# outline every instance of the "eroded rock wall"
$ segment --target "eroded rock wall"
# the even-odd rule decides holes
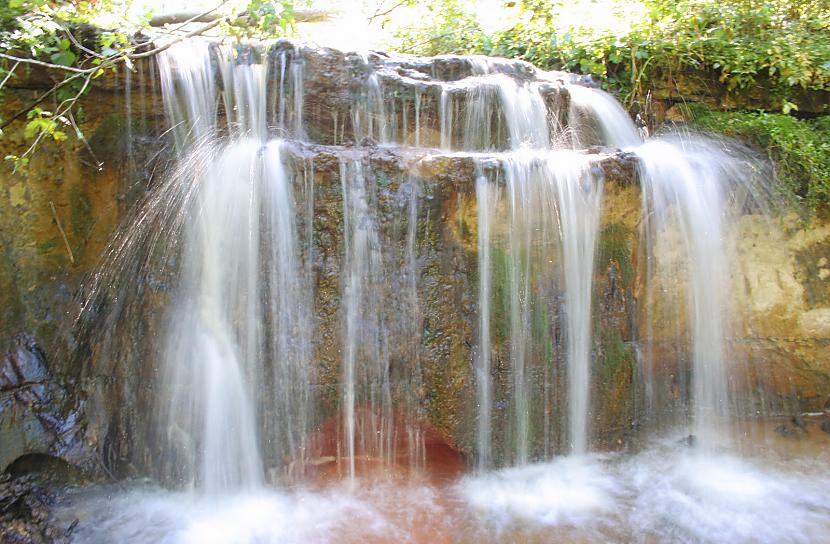
[[[93,472],[115,471],[118,475],[146,473],[152,463],[151,418],[157,368],[126,366],[94,349],[90,360],[73,359],[71,318],[78,313],[80,284],[94,269],[117,225],[168,170],[170,154],[159,97],[151,88],[133,87],[128,109],[124,92],[98,89],[84,99],[83,130],[88,142],[44,143],[25,170],[13,173],[8,163],[0,176],[0,317],[0,339],[5,349],[0,390],[0,466],[30,452],[63,456]],[[389,358],[393,373],[412,364],[414,353],[422,369],[422,385],[416,393],[422,416],[464,452],[473,452],[475,439],[474,358],[478,286],[475,182],[477,163],[467,155],[424,157],[424,150],[390,150],[365,142],[357,148],[293,144],[286,148],[286,161],[292,165],[298,194],[306,196],[308,179],[313,180],[312,239],[303,249],[311,255],[315,294],[315,355],[321,419],[336,412],[341,376],[341,264],[343,243],[340,161],[347,155],[364,163],[372,187],[392,278],[404,267],[408,190],[419,190],[417,236],[419,345],[396,345]],[[830,226],[818,220],[807,225],[791,217],[769,220],[747,214],[730,232],[730,242],[740,262],[732,271],[737,327],[729,342],[734,357],[748,363],[733,371],[733,388],[770,414],[822,408],[830,396]],[[643,386],[637,348],[647,329],[663,340],[655,356],[669,384],[683,384],[682,374],[688,371],[688,353],[681,348],[677,324],[657,319],[642,310],[647,263],[643,261],[639,192],[632,158],[609,152],[602,163],[606,179],[601,230],[595,267],[591,428],[595,443],[604,448],[619,448],[631,437],[643,412]],[[561,315],[537,316],[551,339],[550,352],[536,370],[565,379]],[[308,82],[309,134],[326,133],[325,93],[333,92],[332,81],[314,81]],[[1,143],[3,154],[21,154],[27,146],[20,121],[10,127]],[[563,391],[553,390],[548,404],[536,407],[535,419],[558,418],[566,409]],[[496,381],[509,382],[507,338],[501,337],[494,347]],[[15,111],[37,91],[19,89],[4,95],[4,110]],[[146,286],[160,308],[167,299],[163,286]],[[21,359],[34,361],[35,379],[21,369]],[[142,361],[142,338],[135,338],[135,361]],[[159,334],[160,320],[146,329],[145,334]],[[681,398],[684,394],[679,385],[665,394]],[[682,279],[665,284],[666,289],[681,289]],[[336,95],[345,105],[355,97]],[[506,320],[503,307],[493,320]]]

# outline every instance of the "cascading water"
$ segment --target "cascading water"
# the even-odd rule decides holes
[[[565,272],[565,302],[567,325],[567,358],[569,365],[569,440],[571,453],[582,454],[588,452],[589,438],[589,398],[591,371],[591,319],[594,260],[600,217],[602,193],[602,182],[591,175],[590,166],[583,158],[560,156],[548,160],[552,162],[563,157],[570,170],[559,167],[560,177],[556,185],[559,208],[563,251],[562,255]]]
[[[300,454],[309,429],[310,394],[307,383],[312,379],[308,332],[310,324],[309,300],[298,243],[294,196],[289,175],[285,172],[278,141],[266,142],[264,67],[235,62],[228,51],[219,50],[218,60],[231,139],[218,150],[212,166],[199,172],[192,208],[180,211],[192,216],[186,230],[181,259],[183,270],[172,312],[164,357],[170,389],[167,440],[178,459],[188,458],[199,485],[210,493],[262,484],[265,469],[260,454],[263,439],[275,450]],[[166,51],[160,65],[170,123],[196,132],[193,146],[204,145],[208,135],[218,133],[210,52],[203,44],[200,50],[191,45]],[[186,115],[177,110],[179,99],[190,108]]]
[[[382,426],[390,421],[386,414],[371,414],[357,421],[358,391],[359,383],[367,389],[360,397],[362,406],[381,406],[383,413],[391,407],[385,340],[383,336],[380,283],[383,277],[381,249],[364,172],[361,164],[343,162],[340,167],[343,195],[345,242],[344,312],[345,316],[344,345],[344,418],[346,455],[350,480],[355,478],[355,460],[358,452],[374,451],[381,459],[390,450],[385,441],[390,438],[390,431]],[[355,441],[359,438],[363,442],[359,448]]]
[[[492,381],[491,376],[491,352],[489,339],[491,332],[491,311],[490,307],[491,291],[491,280],[490,223],[492,215],[491,209],[497,200],[497,196],[484,176],[480,175],[476,181],[476,194],[477,208],[479,285],[478,290],[478,333],[479,343],[476,359],[476,379],[478,411],[478,428],[477,435],[478,467],[481,471],[491,466],[491,451],[492,447],[491,430]]]
[[[540,297],[531,288],[540,289],[540,278],[533,278],[531,271],[551,269],[550,251],[538,253],[539,229],[550,230],[542,244],[559,246],[565,299],[568,390],[570,450],[575,453],[587,452],[587,443],[590,382],[591,298],[594,259],[601,203],[601,178],[590,168],[590,160],[577,154],[553,151],[553,143],[560,139],[551,130],[556,112],[549,111],[538,84],[519,84],[503,74],[480,76],[480,84],[468,90],[465,132],[480,123],[491,124],[488,112],[495,97],[506,128],[508,142],[512,152],[503,162],[506,180],[509,215],[509,274],[510,355],[512,382],[510,394],[513,416],[511,435],[514,450],[510,456],[519,465],[530,460],[532,447],[531,406],[544,401],[531,393],[530,360],[533,356],[532,300]],[[486,239],[479,240],[480,299],[480,354],[490,354],[489,319],[489,284],[490,254]],[[485,365],[479,362],[479,421],[490,423],[489,377],[482,374]],[[493,456],[486,444],[489,431],[479,429],[479,465]],[[535,438],[543,440],[543,456],[550,455],[550,418],[546,418],[542,432]],[[495,86],[497,93],[485,94],[480,89]],[[442,118],[442,133],[453,131]],[[479,189],[476,193],[487,200],[489,193]],[[489,225],[479,233],[489,237]],[[491,206],[486,202],[480,202],[488,211]],[[547,382],[543,390],[551,389]]]
[[[666,139],[646,143],[635,150],[640,160],[645,235],[651,242],[647,247],[654,287],[666,291],[666,281],[684,281],[687,300],[671,302],[680,310],[685,307],[686,315],[673,318],[680,322],[685,322],[691,342],[691,395],[693,434],[702,449],[729,445],[729,437],[724,425],[733,413],[733,401],[730,397],[730,377],[736,365],[730,361],[726,340],[731,336],[730,298],[723,295],[730,291],[730,268],[727,229],[741,209],[758,208],[764,192],[756,187],[752,167],[740,153],[736,154],[712,141],[701,139],[682,141]],[[650,392],[657,388],[654,375],[647,377]],[[659,293],[653,291],[647,296],[659,298]]]
[[[564,74],[538,72],[527,64],[473,57],[418,59],[342,53],[288,44],[222,46],[189,40],[164,51],[158,64],[168,130],[177,150],[176,164],[112,244],[83,312],[81,326],[104,323],[99,339],[83,343],[91,358],[139,367],[151,390],[121,394],[124,404],[155,407],[151,417],[125,417],[105,438],[131,433],[138,446],[129,461],[172,487],[196,488],[196,495],[139,489],[111,510],[66,506],[67,518],[84,517],[78,538],[91,541],[523,541],[545,540],[808,541],[830,529],[830,483],[810,466],[795,470],[773,463],[767,469],[724,455],[737,402],[727,338],[734,318],[726,296],[734,263],[728,235],[738,216],[756,209],[746,161],[723,143],[694,137],[642,140],[635,125],[615,99]],[[675,438],[646,442],[670,420],[699,454],[688,457]],[[612,209],[622,196],[635,193],[638,211]],[[793,534],[766,522],[771,513],[787,515]],[[459,480],[462,450],[477,472]],[[638,421],[615,420],[613,401]],[[150,346],[139,350],[132,338],[137,330]],[[335,476],[350,482],[343,490],[327,484]],[[79,496],[80,504],[100,505],[102,498]],[[595,452],[627,448],[627,454]]]
[[[573,148],[581,148],[593,145],[605,145],[610,147],[625,148],[638,145],[641,141],[640,134],[628,115],[617,100],[602,91],[587,88],[577,85],[569,85],[568,90],[570,101],[568,116]]]

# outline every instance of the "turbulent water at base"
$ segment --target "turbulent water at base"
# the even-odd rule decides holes
[[[95,543],[115,542],[228,543],[305,543],[419,542],[428,543],[579,542],[699,542],[808,543],[823,541],[830,529],[830,480],[826,473],[827,457],[800,461],[790,457],[742,459],[722,454],[701,457],[677,447],[677,437],[656,443],[637,455],[601,454],[561,457],[550,462],[525,465],[463,478],[454,485],[442,487],[392,481],[355,489],[336,485],[323,489],[260,490],[208,498],[143,486],[128,491],[114,487],[75,491],[54,514],[58,520],[80,520],[74,536],[77,541]],[[812,447],[828,446],[826,441]]]
[[[147,368],[152,387],[125,396],[151,396],[148,430],[118,429],[147,442],[136,458],[166,490],[147,486],[93,488],[72,493],[55,511],[56,519],[80,520],[73,538],[85,542],[472,542],[615,541],[638,542],[811,542],[830,532],[830,481],[822,471],[827,456],[793,452],[738,417],[746,414],[727,340],[736,322],[729,272],[736,264],[728,233],[742,214],[763,212],[762,170],[747,152],[730,143],[687,134],[646,139],[614,98],[566,74],[541,72],[523,63],[477,57],[398,60],[373,53],[342,55],[352,77],[348,89],[319,86],[312,71],[334,71],[328,60],[294,44],[217,45],[195,40],[173,46],[158,58],[159,83],[176,161],[110,246],[88,295],[78,326],[98,330],[88,349],[98,359]],[[633,296],[646,324],[625,340],[607,336],[601,314],[624,267],[602,270],[611,250],[602,244],[610,192],[630,189],[607,179],[609,156],[615,164],[633,164],[640,201],[633,242],[640,264]],[[612,449],[600,434],[606,403],[601,386],[611,350],[637,352],[635,374],[628,376],[636,422],[617,432],[626,453],[598,453]],[[458,431],[457,444],[441,436],[452,461],[476,468],[470,475],[431,476],[427,450],[436,443],[435,422]],[[462,159],[473,165],[463,190],[439,188],[429,177],[436,161]],[[437,414],[428,381],[437,372],[470,398]],[[458,344],[442,343],[435,313],[463,307]],[[434,241],[444,236],[473,255],[468,264]],[[367,158],[370,153],[401,168],[394,182]],[[458,286],[436,285],[435,268],[462,278]],[[659,366],[668,341],[676,357],[671,372]],[[436,369],[425,355],[441,351],[449,367]],[[326,100],[343,100],[347,107],[320,112]],[[151,346],[140,352],[133,337],[140,334]],[[448,232],[431,232],[438,213]],[[461,343],[469,349],[469,361],[456,358]],[[608,291],[598,287],[605,273],[612,277]],[[428,262],[427,251],[451,256]],[[336,203],[319,211],[318,200]]]

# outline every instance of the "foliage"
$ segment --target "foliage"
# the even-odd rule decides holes
[[[506,30],[486,36],[475,23],[475,8],[463,1],[431,0],[437,16],[422,26],[399,33],[405,49],[431,54],[477,52],[525,59],[545,68],[576,71],[597,76],[609,87],[622,92],[624,100],[630,105],[645,98],[649,81],[672,81],[672,76],[687,70],[712,70],[729,90],[741,91],[762,84],[777,96],[783,112],[793,109],[792,93],[796,89],[830,89],[830,2],[810,0],[580,0],[524,0],[514,23]],[[431,43],[415,40],[435,36]]]
[[[273,38],[289,35],[295,32],[295,0],[250,0],[242,14],[244,18],[240,25],[237,21],[231,20],[225,25],[224,31],[228,34],[238,37]]]
[[[785,187],[803,199],[812,210],[818,208],[825,212],[830,198],[830,116],[812,120],[801,120],[786,114],[755,112],[728,112],[712,111],[700,106],[684,106],[686,117],[698,128],[746,140],[766,150],[776,165],[778,178]]]
[[[123,19],[115,13],[126,11],[127,5],[116,0],[104,1],[77,1],[10,0],[0,3],[0,19],[3,23],[0,32],[0,53],[4,61],[0,68],[1,88],[9,82],[33,69],[53,68],[57,75],[64,73],[66,77],[28,106],[3,120],[2,128],[19,118],[27,119],[23,134],[32,144],[21,156],[9,155],[5,158],[14,162],[16,168],[27,164],[28,158],[45,137],[57,142],[66,141],[70,132],[84,139],[75,118],[84,115],[77,101],[89,91],[92,80],[123,63],[130,65],[131,45],[125,33],[117,31],[96,30],[93,24]],[[39,107],[47,98],[52,100],[52,107],[46,109]]]
[[[270,2],[259,0],[252,0],[248,8],[247,12],[253,23],[252,27],[261,35],[284,35],[293,30],[294,24],[294,4],[292,0],[282,0],[278,2]]]
[[[132,7],[132,0],[0,0],[0,90],[28,69],[50,69],[52,77],[63,75],[53,87],[7,119],[0,119],[0,131],[17,119],[28,119],[22,135],[32,143],[21,155],[9,155],[5,158],[14,162],[15,168],[26,165],[29,157],[46,137],[60,143],[73,133],[83,144],[87,144],[76,118],[84,114],[78,102],[91,88],[94,80],[108,72],[134,69],[134,61],[152,56],[165,49],[165,45],[141,47],[129,34],[148,28],[152,9],[139,14]],[[232,9],[223,14],[216,13],[214,20],[195,29],[185,28],[186,21],[169,29],[154,31],[167,37],[167,44],[219,27],[226,33],[235,36],[275,37],[291,32],[294,26],[294,0],[250,0],[241,14]],[[228,4],[229,0],[217,0],[217,6],[209,14]],[[52,100],[51,108],[45,109],[39,106],[46,100]]]
[[[433,0],[424,3],[425,15],[422,19],[424,24],[406,25],[396,33],[401,44],[399,48],[405,52],[424,54],[425,55],[483,53],[489,53],[494,45],[479,24],[476,14],[476,2],[467,0]]]

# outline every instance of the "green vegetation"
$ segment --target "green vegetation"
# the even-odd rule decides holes
[[[544,68],[569,70],[597,76],[608,88],[619,92],[628,105],[644,99],[649,87],[658,81],[671,82],[675,76],[689,70],[714,71],[729,90],[746,90],[760,84],[779,98],[780,108],[786,113],[793,109],[792,94],[797,89],[830,89],[830,2],[808,0],[576,0],[523,0],[512,11],[513,22],[505,29],[486,33],[476,16],[476,3],[463,0],[432,0],[429,4],[434,16],[422,25],[404,28],[399,34],[402,49],[426,54],[475,52],[524,59]]]
[[[805,92],[830,91],[830,2],[824,0],[520,0],[516,1],[430,0],[426,2],[379,0],[373,18],[392,19],[398,8],[427,10],[399,29],[397,49],[421,54],[480,53],[524,59],[546,69],[563,69],[593,75],[632,109],[643,106],[654,88],[672,89],[682,79],[703,74],[734,96],[754,96],[760,91],[770,112],[716,112],[695,106],[687,110],[687,118],[706,130],[743,138],[765,149],[776,162],[781,181],[814,208],[830,203],[830,121],[797,119],[799,98]],[[0,90],[28,77],[30,71],[48,68],[57,84],[0,121],[0,131],[13,122],[24,122],[24,135],[32,145],[19,155],[6,157],[21,167],[44,139],[60,142],[73,136],[85,142],[79,126],[84,116],[79,101],[104,73],[132,68],[135,61],[155,54],[162,49],[138,43],[135,32],[148,30],[152,12],[133,9],[133,0],[0,0]],[[178,39],[210,30],[235,37],[273,37],[294,33],[295,0],[257,0],[234,2],[218,0],[211,17],[184,27],[177,24],[162,31]]]
[[[765,150],[776,165],[778,178],[784,187],[804,200],[810,209],[826,208],[830,200],[830,117],[823,117],[813,120],[801,120],[786,114],[755,112],[732,112],[712,111],[698,105],[684,107],[685,114],[692,124],[704,130],[723,134],[747,141]]]
[[[13,122],[25,119],[24,137],[32,143],[22,154],[6,156],[18,168],[27,164],[30,156],[44,139],[62,142],[72,135],[86,144],[86,140],[79,126],[83,119],[83,110],[78,101],[89,92],[96,79],[109,72],[125,69],[133,70],[135,61],[153,56],[167,48],[168,44],[215,29],[222,34],[236,36],[276,37],[292,32],[294,28],[294,0],[250,0],[241,10],[232,8],[232,1],[217,1],[216,7],[189,20],[176,23],[154,33],[165,38],[166,45],[151,45],[138,38],[140,32],[150,28],[152,9],[134,10],[132,0],[0,0],[0,90],[28,77],[32,70],[48,70],[57,83],[30,103],[0,121],[0,132]],[[228,9],[219,10],[228,3]]]
[[[123,55],[128,39],[120,32],[100,32],[89,37],[96,15],[100,16],[112,6],[99,6],[93,2],[49,2],[42,0],[5,0],[0,3],[0,51],[3,61],[0,71],[3,86],[16,83],[18,78],[27,76],[30,71],[51,67],[66,74],[66,78],[54,86],[48,93],[2,121],[2,129],[17,119],[26,119],[24,137],[32,142],[32,146],[20,156],[10,155],[5,158],[14,161],[16,166],[25,165],[38,143],[46,137],[60,143],[68,138],[67,130],[81,134],[76,118],[83,116],[83,110],[73,108],[78,100],[88,92],[92,79],[100,76],[108,66],[103,61],[109,57]],[[41,107],[48,98],[52,107]]]
[[[597,260],[600,271],[615,262],[618,267],[621,275],[621,280],[623,285],[630,285],[634,278],[634,267],[631,261],[631,252],[629,245],[632,234],[626,226],[618,223],[613,223],[604,227],[599,237],[599,248]]]

